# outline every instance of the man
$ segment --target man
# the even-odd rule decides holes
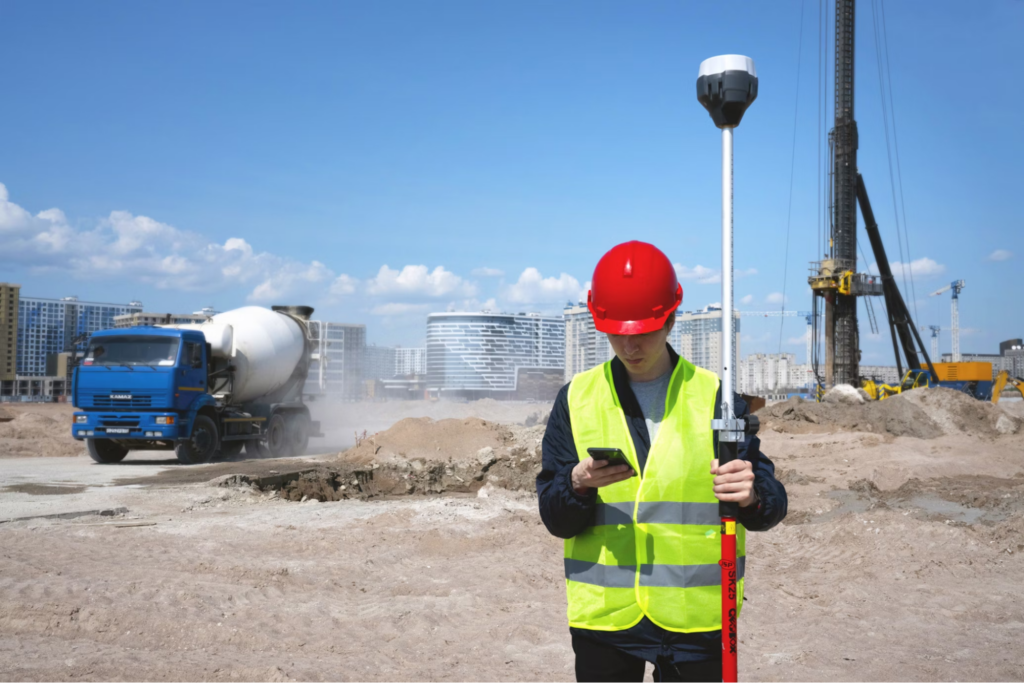
[[[616,358],[577,376],[558,394],[543,441],[543,468],[537,479],[541,518],[551,533],[565,539],[565,564],[569,620],[578,681],[642,681],[647,660],[655,664],[655,681],[721,681],[721,587],[718,500],[740,503],[737,551],[740,577],[738,603],[742,606],[745,530],[765,531],[785,518],[788,498],[770,460],[759,452],[759,440],[752,436],[739,446],[739,459],[719,467],[715,455],[718,440],[710,428],[712,419],[720,417],[719,379],[715,373],[696,367],[681,357],[666,343],[683,295],[670,260],[653,245],[635,241],[618,245],[602,257],[595,270],[587,303],[598,331],[607,334]],[[591,458],[587,448],[618,448],[627,456],[629,466]],[[737,417],[748,413],[745,403],[736,395],[733,404]]]

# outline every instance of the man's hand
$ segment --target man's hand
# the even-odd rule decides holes
[[[629,465],[612,465],[606,460],[595,460],[589,456],[574,467],[571,474],[572,486],[578,494],[584,495],[589,488],[599,488],[623,481],[635,475]]]
[[[714,479],[714,494],[720,501],[731,502],[738,502],[741,507],[749,507],[757,502],[756,494],[753,487],[755,476],[750,461],[734,460],[719,467],[718,459],[713,459],[711,466],[711,474],[716,475]]]

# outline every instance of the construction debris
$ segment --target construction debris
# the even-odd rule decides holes
[[[258,473],[221,477],[220,486],[250,486],[261,492],[277,491],[281,499],[302,502],[313,500],[323,502],[353,499],[360,500],[409,495],[472,495],[487,487],[518,491],[532,491],[540,467],[543,426],[502,425],[474,418],[434,420],[427,418],[407,418],[380,433],[368,436],[357,445],[333,459],[299,471]]]

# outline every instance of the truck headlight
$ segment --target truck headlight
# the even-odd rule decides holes
[[[155,423],[159,425],[174,425],[174,416],[159,416],[155,418]]]
[[[88,415],[75,415],[74,418],[74,424],[83,424],[88,422]]]

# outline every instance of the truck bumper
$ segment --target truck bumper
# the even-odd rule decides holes
[[[76,412],[73,418],[72,436],[77,440],[88,438],[145,439],[169,440],[179,438],[180,418],[177,413],[170,412],[164,413],[146,413]],[[158,418],[172,423],[158,424]]]

